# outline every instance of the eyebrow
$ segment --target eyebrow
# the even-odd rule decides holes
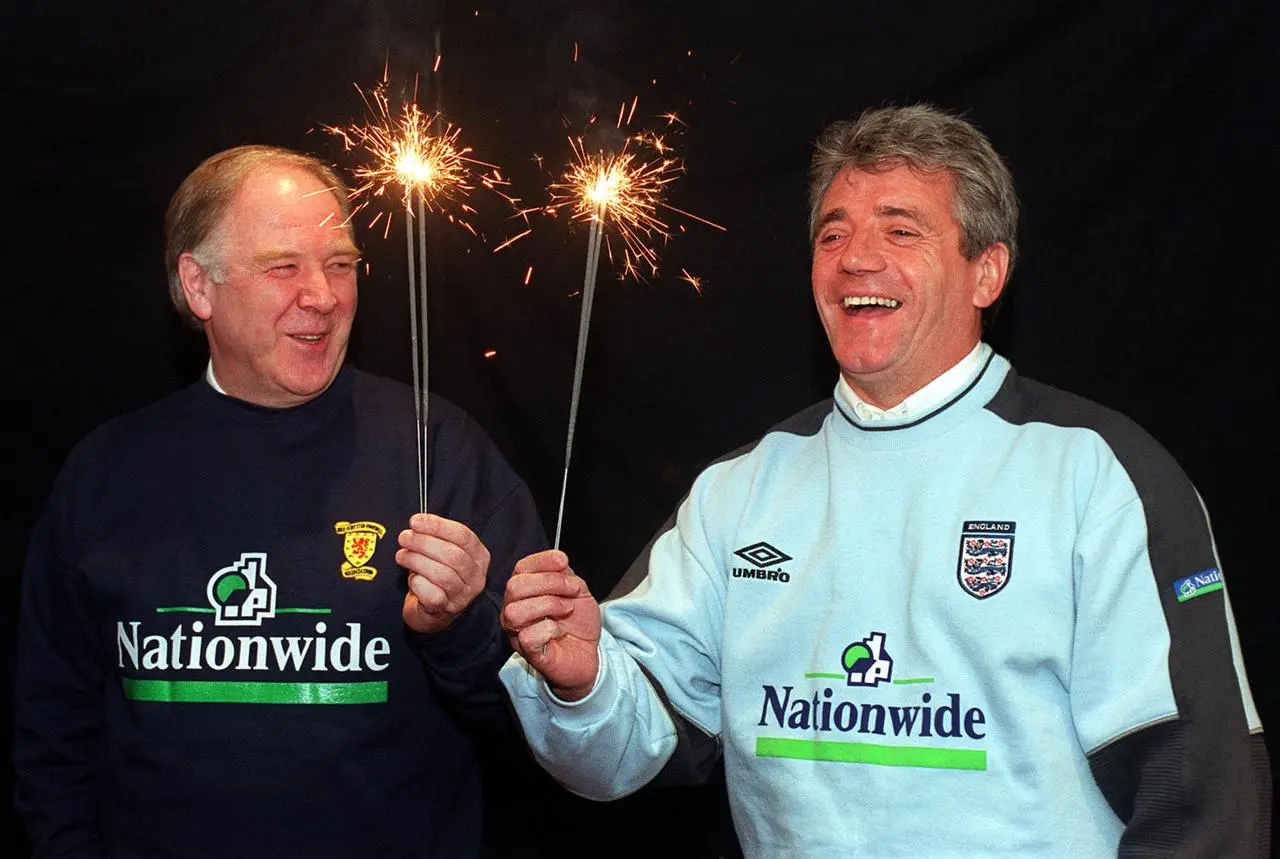
[[[890,218],[897,217],[904,217],[915,221],[926,226],[932,226],[932,221],[919,210],[904,207],[888,205],[883,205],[876,208],[875,213],[877,216]]]
[[[271,248],[253,256],[252,261],[256,264],[262,264],[277,260],[287,259],[291,260],[298,258],[303,255],[299,252],[282,248]],[[342,245],[327,249],[327,256],[349,256],[358,258],[361,254],[360,248],[349,242]]]
[[[261,264],[282,259],[294,259],[301,255],[299,253],[281,248],[272,248],[254,255],[252,261],[256,264]]]
[[[843,219],[848,215],[846,211],[843,207],[840,207],[827,211],[818,221],[815,226],[815,234],[823,227],[831,222]]]

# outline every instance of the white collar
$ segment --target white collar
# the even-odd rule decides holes
[[[206,371],[206,379],[212,388],[218,393],[227,397],[227,392],[221,387],[216,378],[214,373],[212,360],[210,358]]]
[[[991,351],[991,347],[980,341],[964,358],[920,389],[910,395],[897,405],[888,409],[882,409],[862,399],[841,375],[838,390],[857,418],[864,421],[895,420],[913,417],[926,413],[942,403],[958,392],[987,359]]]

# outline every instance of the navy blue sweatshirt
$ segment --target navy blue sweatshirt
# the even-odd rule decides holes
[[[445,631],[434,635],[413,634],[400,619],[406,576],[394,561],[398,535],[419,505],[413,400],[409,387],[347,367],[320,397],[296,408],[273,411],[218,394],[204,381],[95,430],[73,451],[33,534],[24,575],[16,690],[16,802],[39,856],[192,857],[460,857],[481,855],[481,794],[472,727],[503,731],[509,719],[495,673],[510,651],[497,619],[503,590],[516,559],[547,545],[530,494],[480,427],[455,405],[430,397],[428,508],[472,527],[492,553],[487,589]]]

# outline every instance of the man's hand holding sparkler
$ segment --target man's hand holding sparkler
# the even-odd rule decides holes
[[[439,632],[447,627],[484,590],[491,554],[476,534],[464,524],[432,514],[419,513],[410,517],[409,528],[399,533],[396,563],[409,572],[407,593],[402,608],[403,621],[413,630],[423,633]]]
[[[600,608],[584,581],[574,573],[565,554],[553,549],[527,556],[519,561],[507,583],[501,619],[512,645],[546,680],[557,697],[566,701],[580,700],[593,689],[599,669],[598,646],[601,633]]]

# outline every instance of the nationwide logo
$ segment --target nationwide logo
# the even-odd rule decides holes
[[[377,575],[377,569],[367,565],[374,555],[378,539],[386,534],[386,529],[378,523],[370,521],[339,521],[335,523],[335,532],[343,537],[343,552],[346,560],[341,567],[342,576],[360,581],[372,580]]]
[[[957,577],[960,585],[965,592],[978,599],[986,599],[1000,592],[1009,582],[1012,571],[1013,548],[1016,523],[999,521],[965,521],[961,532]]]
[[[985,713],[980,707],[966,706],[960,692],[914,692],[904,688],[936,683],[933,677],[893,678],[894,661],[889,657],[884,633],[872,632],[865,638],[848,644],[841,653],[842,672],[806,672],[803,683],[780,686],[763,683],[761,709],[757,727],[766,730],[756,736],[756,756],[839,763],[981,771],[987,768]],[[841,689],[822,681],[844,681]]]
[[[745,568],[733,567],[731,573],[734,578],[754,578],[774,581],[789,582],[791,574],[779,568],[772,570],[762,569],[765,567],[778,565],[793,558],[766,542],[761,541],[737,550],[733,553],[754,566]]]
[[[884,681],[891,681],[893,661],[883,646],[885,637],[884,633],[874,632],[864,640],[850,644],[842,655],[842,663],[847,675],[847,686],[875,686]]]
[[[263,619],[275,617],[276,597],[276,586],[266,573],[266,563],[267,557],[265,553],[243,553],[239,561],[216,572],[207,582],[206,595],[215,612],[215,626],[260,626]]]
[[[1224,581],[1218,568],[1210,568],[1182,579],[1176,580],[1173,585],[1178,602],[1185,602],[1199,596],[1224,589]]]
[[[304,704],[317,705],[386,703],[387,681],[359,679],[330,682],[334,674],[362,678],[387,670],[392,646],[385,636],[366,637],[361,622],[346,622],[345,628],[330,630],[331,609],[279,606],[276,583],[267,575],[268,556],[261,552],[246,552],[234,563],[216,571],[204,585],[207,605],[167,606],[155,609],[162,621],[117,620],[117,658],[125,696],[136,701],[196,704]],[[286,617],[318,616],[301,630],[296,621],[276,630],[291,634],[264,635],[268,622],[279,623]],[[169,616],[197,615],[196,619],[171,623]],[[205,616],[213,620],[207,629]]]

